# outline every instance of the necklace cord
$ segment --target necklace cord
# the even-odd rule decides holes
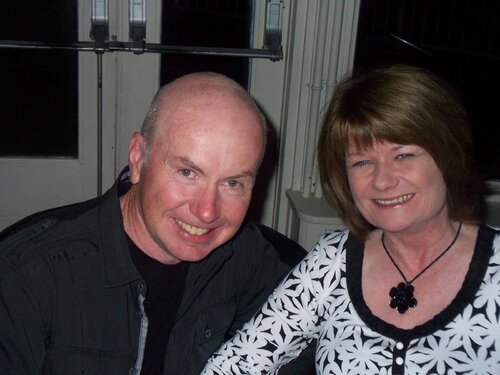
[[[430,263],[423,269],[412,279],[409,282],[391,255],[388,250],[385,243],[384,238],[385,234],[383,231],[381,240],[383,248],[391,261],[400,274],[407,285],[410,285],[419,277],[433,265],[451,249],[458,239],[462,227],[462,223],[460,223],[454,238],[447,248]]]

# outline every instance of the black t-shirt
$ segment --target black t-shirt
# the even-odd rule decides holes
[[[129,242],[132,259],[135,265],[146,283],[147,288],[147,292],[144,304],[145,311],[148,318],[148,328],[142,370],[140,375],[155,375],[162,374],[167,344],[170,333],[175,321],[175,316],[183,294],[188,267],[188,263],[184,262],[174,265],[166,265],[159,262],[148,256],[135,245],[129,237]]]

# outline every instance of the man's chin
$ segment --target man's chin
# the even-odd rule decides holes
[[[219,245],[200,246],[199,244],[193,246],[193,245],[185,247],[176,252],[177,257],[180,261],[193,262],[197,262],[203,260],[219,247]]]
[[[180,261],[197,262],[202,260],[208,256],[218,248],[230,240],[234,234],[230,236],[225,232],[223,237],[221,232],[214,236],[217,233],[211,233],[204,238],[200,237],[194,239],[191,237],[187,242],[185,237],[183,240],[183,245],[179,246],[175,252],[172,252]]]
[[[180,261],[187,262],[197,262],[201,261],[211,254],[210,253],[215,250],[207,251],[209,250],[205,251],[197,250],[199,251],[194,251],[186,252],[181,256],[179,257]]]

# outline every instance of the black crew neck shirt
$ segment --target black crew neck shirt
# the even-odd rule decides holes
[[[148,256],[139,248],[135,244],[130,238],[128,238],[132,260],[146,283],[147,288],[147,292],[144,303],[145,312],[148,319],[148,326],[144,356],[141,375],[155,375],[162,374],[167,344],[171,330],[175,322],[176,313],[179,306],[184,289],[188,267],[188,263],[184,262],[173,265],[169,265],[163,264]]]

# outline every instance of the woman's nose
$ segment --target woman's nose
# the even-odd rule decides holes
[[[392,166],[385,163],[379,163],[375,165],[373,176],[373,184],[375,188],[379,190],[384,191],[393,187],[397,185],[397,175],[394,170]]]

